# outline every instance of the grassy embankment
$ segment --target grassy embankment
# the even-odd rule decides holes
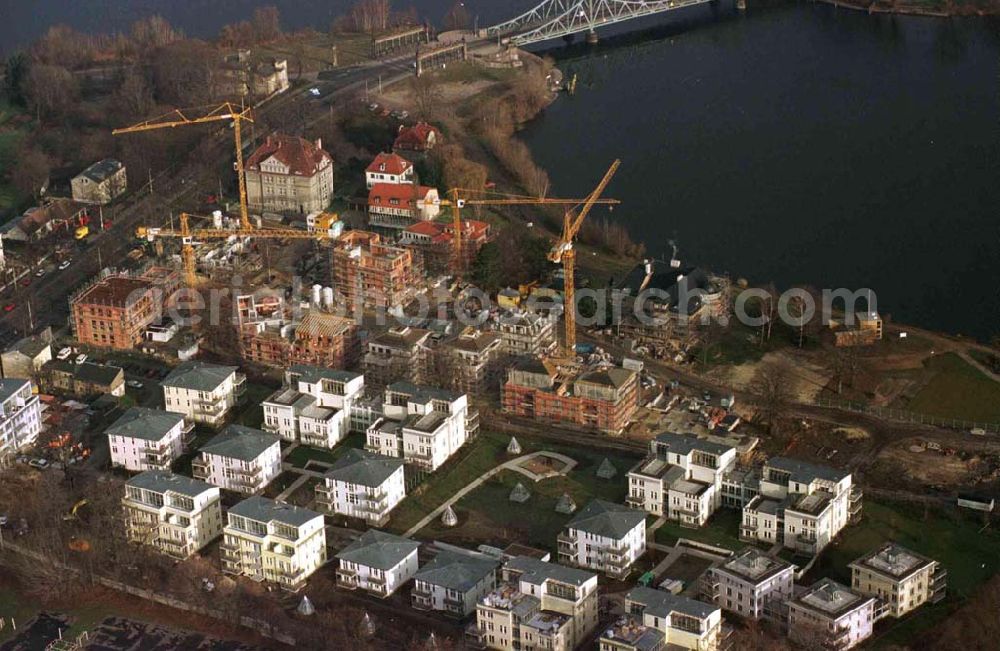
[[[935,374],[906,405],[908,410],[936,417],[1000,423],[1000,384],[982,373],[952,352],[929,358],[924,365]]]

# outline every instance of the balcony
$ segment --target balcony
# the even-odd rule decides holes
[[[938,566],[932,575],[929,587],[930,593],[929,601],[936,604],[945,598],[947,590],[947,577],[948,573],[946,569]]]
[[[709,601],[714,602],[718,599],[720,591],[720,582],[712,571],[707,571],[702,577],[700,581],[700,590],[703,597]]]
[[[840,626],[828,635],[822,644],[823,648],[832,651],[839,651],[847,647],[850,641],[851,628],[848,626]]]
[[[211,464],[205,461],[203,457],[198,457],[192,461],[191,467],[192,471],[192,476],[196,479],[206,480],[209,477],[211,469]]]
[[[339,587],[350,590],[355,590],[358,586],[357,571],[340,568],[336,571],[336,585]]]
[[[566,551],[564,552],[575,554],[577,549],[577,542],[576,538],[564,533],[557,534],[557,543],[560,552]]]
[[[171,556],[182,560],[190,556],[192,551],[189,542],[165,537],[160,537],[157,541],[157,545],[166,553]]]
[[[246,391],[246,384],[247,378],[245,374],[239,373],[234,373],[234,390],[235,394],[238,398],[243,396]]]
[[[433,608],[433,599],[432,594],[429,590],[425,590],[414,587],[411,593],[411,597],[412,607],[419,610],[429,610]]]
[[[386,586],[387,580],[384,575],[382,576],[377,576],[370,574],[367,578],[367,583],[378,586]]]
[[[626,506],[633,508],[640,509],[645,509],[645,501],[644,497],[640,497],[630,495],[626,497]]]
[[[739,533],[739,539],[742,541],[753,541],[758,539],[758,527],[755,525],[741,525]]]
[[[212,417],[216,417],[220,416],[225,412],[227,405],[224,398],[220,398],[213,400],[204,400],[200,399],[193,402],[196,413]]]
[[[324,483],[316,484],[315,490],[317,507],[329,513],[334,513],[334,491]]]
[[[308,446],[320,448],[326,448],[330,447],[330,441],[328,435],[322,432],[308,432],[300,434],[301,443]]]
[[[849,519],[852,521],[859,519],[862,511],[863,503],[863,492],[858,486],[852,487],[849,502]]]

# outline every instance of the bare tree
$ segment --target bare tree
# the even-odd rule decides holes
[[[152,65],[155,95],[162,102],[179,106],[187,106],[206,103],[217,95],[219,79],[218,74],[221,63],[217,50],[204,42],[196,40],[186,40],[175,42],[158,49],[153,57]]]
[[[272,41],[281,36],[282,32],[280,24],[280,17],[279,10],[273,5],[259,7],[254,10],[253,16],[251,22],[255,43],[262,43]]]
[[[842,346],[835,347],[832,351],[832,369],[837,382],[837,394],[842,393],[845,383],[849,386],[853,386],[860,364],[860,349],[857,341],[852,340],[862,338],[862,333],[845,333],[846,343]]]
[[[130,69],[125,74],[121,84],[115,91],[113,95],[113,103],[117,110],[121,112],[123,120],[131,120],[146,117],[154,107],[152,92],[144,75],[136,69]]]
[[[141,57],[147,53],[183,38],[183,33],[177,30],[165,19],[159,15],[153,15],[136,21],[132,24],[130,37],[137,54]]]
[[[9,179],[14,188],[24,195],[30,195],[37,201],[40,197],[42,188],[47,184],[52,165],[51,161],[47,155],[37,147],[22,145],[18,150],[16,157],[16,163],[9,172]]]
[[[63,117],[75,103],[79,95],[79,84],[73,75],[64,67],[56,65],[40,64],[32,64],[29,69],[25,82],[25,93],[29,105],[35,112],[38,120]]]
[[[781,423],[786,417],[793,398],[791,385],[793,380],[792,371],[789,365],[783,362],[775,362],[761,365],[750,387],[759,402],[758,412],[766,425],[768,432],[772,434],[778,433]]]
[[[473,19],[470,13],[462,0],[457,0],[443,18],[444,30],[467,30],[472,28]]]
[[[409,95],[417,117],[424,120],[433,120],[437,118],[443,103],[443,98],[440,85],[433,75],[423,75],[410,78]]]
[[[367,33],[385,31],[389,26],[391,9],[389,0],[360,0],[351,8],[350,17],[355,31]]]

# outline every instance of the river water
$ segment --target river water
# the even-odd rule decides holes
[[[1000,30],[986,21],[875,16],[821,5],[801,4],[739,14],[700,12],[685,24],[634,44],[610,45],[559,61],[559,66],[580,79],[575,97],[562,97],[522,134],[552,178],[553,193],[583,197],[616,156],[624,162],[607,194],[623,201],[613,214],[656,256],[670,255],[669,239],[677,240],[683,260],[757,282],[874,289],[881,309],[897,321],[984,338],[1000,333],[1000,166]]]
[[[561,98],[521,134],[553,180],[553,194],[585,195],[616,156],[624,162],[608,193],[624,202],[614,213],[655,256],[670,255],[669,239],[677,240],[683,260],[757,282],[874,289],[881,309],[898,321],[985,338],[1000,332],[1000,182],[1000,26],[985,20],[875,16],[806,3],[761,9],[742,14],[730,8],[694,7],[639,24],[660,26],[639,38],[607,38],[596,48],[558,46],[552,50],[562,68],[579,76],[576,96]],[[138,17],[159,12],[192,36],[212,36],[224,24],[246,16],[258,5],[277,4],[286,29],[310,25],[322,31],[352,0],[89,0],[0,1],[0,44],[8,51],[27,42],[58,21],[89,31],[118,31]],[[533,4],[532,0],[467,0],[482,25],[508,17]],[[454,0],[413,0],[421,14],[437,22]]]

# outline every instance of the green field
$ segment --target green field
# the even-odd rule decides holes
[[[747,543],[741,542],[738,538],[742,517],[741,511],[729,508],[719,508],[704,527],[697,529],[682,527],[678,522],[668,521],[655,532],[655,542],[666,545],[674,545],[680,537],[733,550],[738,550],[746,547]]]
[[[941,418],[951,418],[983,422],[1000,423],[1000,383],[994,381],[952,352],[932,357],[925,363],[928,368],[935,371],[934,375],[907,404],[907,410]]]
[[[333,449],[329,450],[300,445],[286,457],[285,461],[298,468],[304,468],[310,460],[326,463],[332,463],[338,459],[350,449],[355,448],[363,448],[365,443],[365,433],[351,433]]]
[[[948,572],[948,597],[940,604],[922,607],[914,616],[891,622],[877,629],[878,645],[903,644],[948,616],[977,587],[1000,570],[1000,532],[994,528],[984,528],[980,519],[970,514],[926,510],[917,506],[865,501],[863,521],[847,528],[821,555],[802,583],[807,583],[828,576],[848,585],[850,581],[849,563],[889,541],[893,541],[940,562]]]

